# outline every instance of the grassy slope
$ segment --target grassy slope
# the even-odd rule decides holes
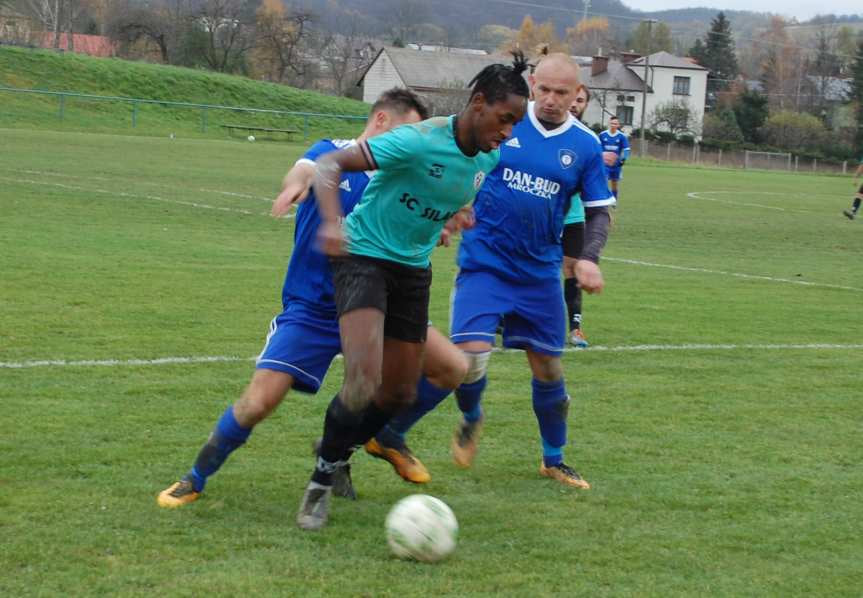
[[[364,103],[240,77],[176,67],[45,51],[0,47],[0,86],[53,91],[67,91],[87,94],[266,109],[364,116],[369,108]],[[131,106],[127,104],[67,98],[63,122],[58,119],[58,98],[51,96],[0,92],[0,127],[16,127],[152,134],[171,132],[201,136],[201,112],[193,109],[170,109],[159,106],[140,106],[135,129],[131,127]],[[221,111],[207,111],[207,135],[224,136],[225,132],[216,125],[223,123],[236,123],[299,128],[303,125],[302,119],[236,113]],[[357,129],[357,123],[330,119],[312,119],[310,135],[326,128],[330,135],[345,135]]]

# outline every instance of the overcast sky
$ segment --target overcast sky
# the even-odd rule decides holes
[[[863,14],[863,2],[859,0],[830,0],[826,2],[813,0],[761,0],[757,3],[750,0],[623,0],[624,4],[634,9],[641,10],[657,10],[705,6],[712,8],[734,10],[745,10],[775,13],[790,17],[796,17],[800,20],[808,19],[818,14],[830,13],[839,15],[844,14]]]

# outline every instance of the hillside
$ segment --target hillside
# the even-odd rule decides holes
[[[365,116],[369,107],[364,103],[251,79],[183,68],[41,50],[0,47],[0,86],[97,95],[249,108],[345,115]],[[200,109],[139,105],[135,115],[136,127],[132,129],[132,106],[128,103],[87,100],[68,97],[64,100],[62,123],[59,118],[59,99],[55,96],[0,92],[0,127],[34,127],[150,134],[168,132],[213,136],[226,134],[218,125],[228,123],[304,129],[304,118],[207,109],[205,117]],[[355,133],[358,121],[310,118],[309,131],[335,135]],[[201,132],[202,122],[206,123],[206,131]]]

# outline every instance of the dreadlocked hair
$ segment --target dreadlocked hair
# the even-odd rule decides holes
[[[471,89],[470,98],[474,97],[477,93],[482,93],[487,103],[491,104],[505,99],[510,93],[524,97],[529,97],[529,88],[522,74],[528,69],[529,65],[524,55],[520,50],[512,51],[513,61],[511,66],[500,64],[493,64],[486,67],[473,78],[468,85]]]

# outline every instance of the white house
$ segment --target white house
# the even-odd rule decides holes
[[[372,103],[381,92],[392,87],[406,87],[427,96],[443,93],[456,87],[464,87],[482,68],[493,63],[510,63],[511,57],[504,55],[479,55],[441,51],[430,52],[401,48],[386,47],[381,50],[358,82],[363,88],[363,100]],[[645,69],[645,59],[636,54],[625,53],[615,58],[599,56],[577,59],[581,67],[581,79],[591,90],[592,100],[585,118],[586,123],[606,126],[610,115],[617,115],[627,131],[640,126]],[[700,135],[702,125],[706,95],[707,70],[691,61],[665,52],[659,52],[648,56],[647,79],[646,124],[651,127],[651,116],[658,107],[671,103],[685,104],[689,107],[691,116],[690,128],[696,136]]]

